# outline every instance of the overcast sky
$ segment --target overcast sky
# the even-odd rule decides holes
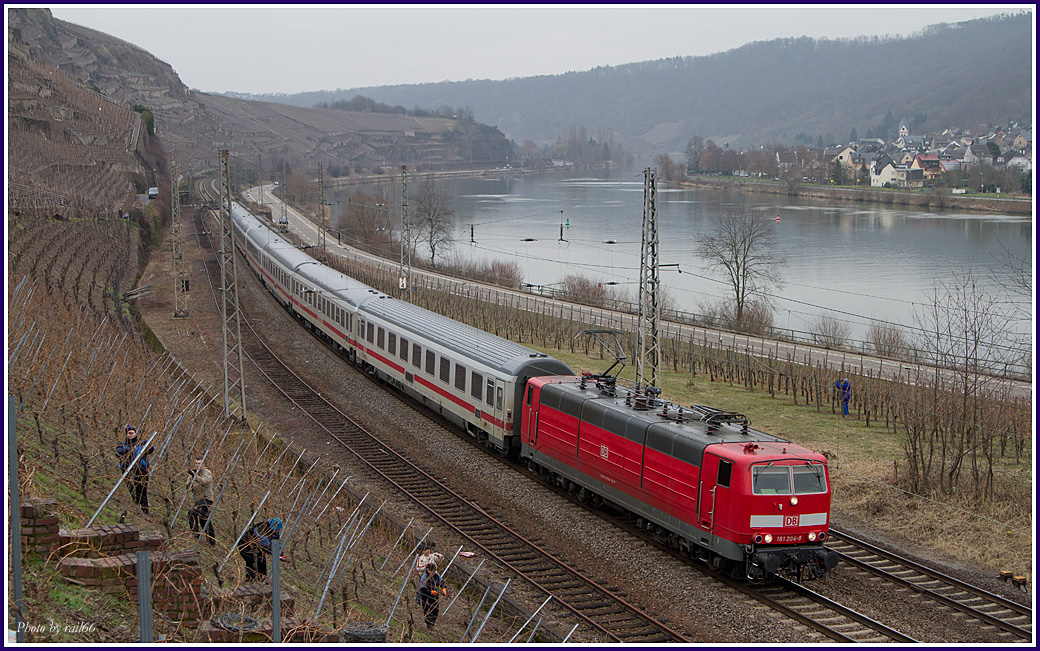
[[[1035,5],[849,5],[837,6],[773,5],[668,5],[236,5],[214,6],[172,5],[91,5],[53,6],[54,17],[88,27],[136,44],[172,66],[188,87],[210,92],[291,93],[314,90],[472,79],[500,79],[552,74],[678,56],[709,54],[729,50],[750,42],[786,37],[842,38],[866,35],[909,35],[931,24],[958,22],[1017,10]]]

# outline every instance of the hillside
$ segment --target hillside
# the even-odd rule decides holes
[[[112,101],[128,106],[142,105],[154,112],[156,129],[168,154],[185,169],[190,164],[196,169],[213,166],[219,149],[228,149],[244,163],[243,171],[253,177],[259,153],[268,176],[273,176],[281,159],[292,168],[316,174],[319,162],[344,174],[406,164],[416,168],[441,169],[474,166],[497,166],[508,162],[512,150],[501,132],[493,128],[461,120],[401,116],[352,111],[313,110],[200,93],[186,88],[172,67],[132,44],[102,33],[55,19],[47,9],[8,9],[8,42],[11,53],[55,68]]]
[[[693,134],[741,147],[773,141],[792,142],[798,133],[844,140],[855,127],[860,134],[880,124],[888,111],[898,118],[925,115],[920,131],[1014,120],[1031,121],[1033,89],[1032,13],[1010,16],[934,26],[913,37],[845,40],[783,39],[753,43],[727,52],[701,57],[681,57],[554,75],[496,81],[485,80],[374,87],[262,97],[267,100],[306,106],[362,95],[390,105],[431,107],[445,105],[470,107],[478,121],[495,125],[510,139],[552,142],[571,125],[583,125],[592,133],[609,130],[629,148],[652,152],[680,151]]]

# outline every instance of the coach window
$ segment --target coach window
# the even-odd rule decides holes
[[[389,333],[388,335],[387,350],[390,355],[396,355],[396,333]]]
[[[472,397],[479,401],[482,397],[483,386],[484,382],[482,374],[476,372],[472,372],[471,377],[471,385],[470,389]]]
[[[371,322],[367,324],[367,341],[370,343],[374,343],[374,339],[375,327]]]
[[[456,364],[455,369],[455,386],[458,391],[463,393],[465,392],[466,378],[466,368],[460,364]]]
[[[731,476],[732,472],[732,462],[725,460],[720,460],[719,465],[717,479],[717,485],[728,488],[730,487]]]
[[[440,375],[439,373],[440,380],[446,384],[450,384],[450,375],[451,365],[450,360],[442,356],[440,359]]]
[[[377,333],[377,347],[384,350],[385,336],[385,331],[383,327],[379,327]]]
[[[435,375],[435,359],[436,357],[434,351],[426,350],[426,373],[431,376],[431,377]]]
[[[409,342],[405,339],[401,337],[400,344],[400,349],[399,356],[402,361],[407,362],[408,360],[408,350]]]
[[[494,380],[490,376],[487,380],[486,391],[486,401],[487,405],[493,407],[494,405]]]
[[[413,366],[417,368],[421,368],[422,361],[421,350],[421,346],[418,344],[413,344],[412,351],[412,362]]]

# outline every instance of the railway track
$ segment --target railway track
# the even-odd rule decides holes
[[[831,530],[831,539],[825,544],[838,553],[842,562],[861,571],[880,577],[897,586],[911,590],[944,606],[967,615],[984,625],[998,628],[1008,636],[1022,640],[1033,640],[1032,609],[981,589],[931,569],[911,560],[879,548],[845,533]]]
[[[798,583],[784,579],[765,585],[750,584],[736,580],[714,570],[651,536],[638,526],[636,517],[589,506],[567,492],[551,487],[578,505],[593,511],[606,520],[644,540],[658,549],[689,564],[691,568],[783,614],[820,635],[839,643],[912,643],[916,640],[869,617],[831,600]]]
[[[646,643],[689,642],[683,635],[621,598],[616,588],[600,584],[556,558],[533,541],[529,540],[396,452],[335,407],[288,367],[245,321],[242,325],[243,347],[247,357],[274,388],[299,409],[330,437],[355,455],[362,464],[396,490],[411,499],[450,529],[545,596],[552,596],[556,612],[565,611],[584,624],[585,634],[599,637],[603,642]],[[212,281],[213,266],[207,265]]]

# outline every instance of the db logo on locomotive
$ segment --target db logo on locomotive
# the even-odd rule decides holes
[[[799,517],[796,513],[796,515],[790,515],[784,516],[784,520],[783,527],[797,527],[799,524]]]

